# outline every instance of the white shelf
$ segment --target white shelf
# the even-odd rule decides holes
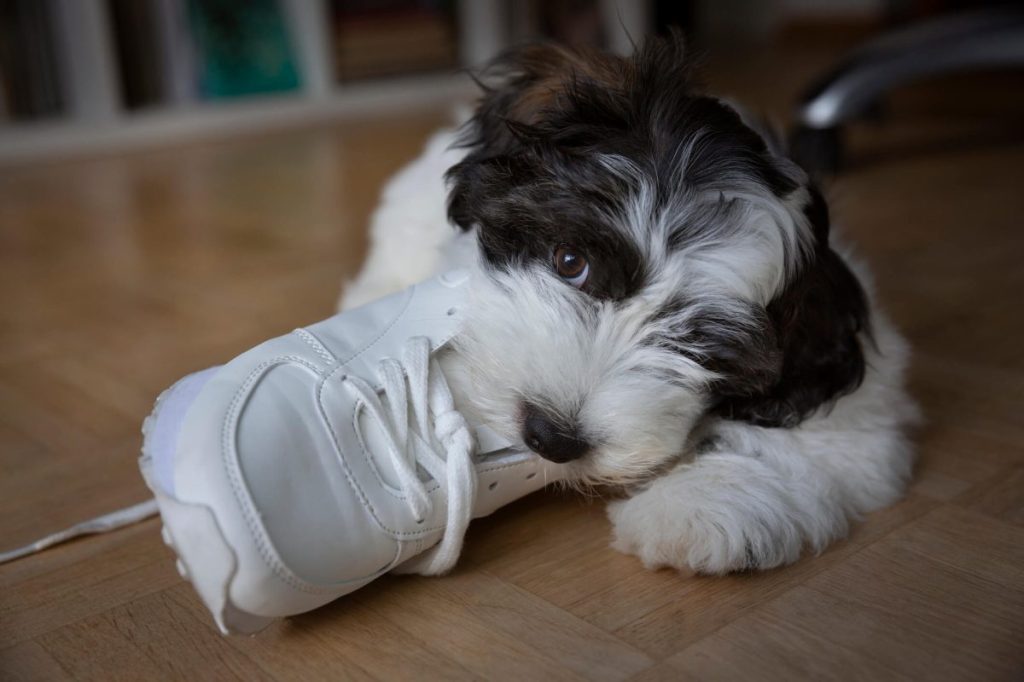
[[[55,23],[56,43],[59,47],[57,56],[63,73],[64,93],[72,117],[85,122],[97,122],[113,120],[119,107],[117,76],[108,5],[102,0],[49,0]]]
[[[324,95],[299,94],[251,97],[119,114],[110,119],[98,120],[59,119],[53,121],[13,125],[0,129],[0,165],[96,153],[109,153],[163,145],[184,140],[254,133],[398,110],[405,112],[449,107],[454,111],[459,103],[469,101],[477,90],[466,75],[436,75],[383,80],[344,86]]]

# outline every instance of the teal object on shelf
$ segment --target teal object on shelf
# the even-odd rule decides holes
[[[206,100],[294,90],[300,87],[301,81],[291,38],[283,11],[277,0],[249,0],[242,4],[235,0],[189,0],[189,16],[199,57],[198,61],[200,93]]]

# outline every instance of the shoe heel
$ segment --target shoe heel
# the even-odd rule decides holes
[[[178,556],[177,567],[183,578],[190,581],[213,617],[219,629],[225,634],[254,634],[278,619],[250,614],[235,608],[230,601],[229,589],[237,569],[237,561],[234,553],[226,541],[212,511],[206,506],[182,503],[158,490],[156,496],[164,524],[162,534],[164,541]]]
[[[153,452],[157,447],[169,448],[176,442],[177,432],[162,428],[161,421],[167,411],[183,413],[188,407],[201,386],[219,368],[212,368],[186,377],[165,390],[156,400],[152,411],[143,424],[143,446],[139,464],[145,481],[155,496],[163,524],[161,534],[163,542],[177,554],[176,567],[182,578],[191,582],[223,634],[253,634],[271,624],[276,618],[257,616],[240,610],[231,603],[229,592],[238,564],[235,554],[225,537],[212,510],[204,505],[181,502],[168,492],[170,477],[166,471],[161,472]],[[171,422],[178,423],[181,419],[172,417]]]

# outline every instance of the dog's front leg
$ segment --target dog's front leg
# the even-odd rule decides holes
[[[818,552],[847,532],[851,518],[894,502],[901,495],[910,471],[910,448],[900,428],[879,424],[873,430],[767,429],[736,423],[724,423],[715,428],[717,444],[707,453],[657,479],[635,497],[610,504],[609,514],[614,526],[614,548],[639,557],[648,567],[667,566],[713,574],[752,569],[766,569],[795,561],[805,547]],[[842,418],[838,409],[828,421]]]
[[[668,566],[683,570],[714,574],[750,569],[765,569],[795,561],[799,557],[806,537],[820,535],[821,514],[832,516],[824,509],[809,509],[808,501],[799,499],[783,477],[760,459],[748,455],[725,452],[704,454],[694,462],[657,479],[647,488],[631,498],[609,504],[609,514],[614,526],[614,548],[637,556],[649,568]],[[845,532],[845,518],[839,515],[824,522],[836,525],[835,534]]]

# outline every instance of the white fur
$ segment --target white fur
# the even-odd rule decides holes
[[[650,280],[641,293],[620,304],[595,304],[542,268],[483,274],[478,266],[473,232],[457,238],[446,217],[443,174],[462,154],[448,149],[454,134],[449,131],[434,136],[423,155],[389,182],[371,226],[371,251],[361,274],[346,290],[342,302],[345,309],[402,288],[455,264],[476,269],[465,334],[443,360],[460,408],[518,440],[523,399],[543,406],[548,413],[572,415],[584,436],[602,444],[582,460],[568,464],[575,480],[585,483],[609,483],[625,487],[633,496],[609,505],[617,550],[637,555],[647,566],[669,566],[709,573],[776,566],[796,560],[805,547],[817,552],[847,532],[849,521],[898,499],[909,477],[912,455],[903,431],[916,413],[902,386],[908,352],[904,341],[876,308],[873,318],[876,346],[863,339],[869,369],[860,388],[792,428],[767,428],[705,417],[704,389],[716,376],[678,352],[641,342],[656,331],[650,316],[678,291],[699,291],[708,302],[729,309],[737,300],[765,304],[800,263],[806,228],[796,207],[805,197],[780,206],[749,187],[733,186],[691,197],[654,215],[650,189],[638,184],[627,214],[614,217],[646,247]],[[754,228],[699,242],[671,254],[665,246],[672,220],[735,220]],[[605,165],[629,176],[628,164],[609,156]],[[685,326],[687,310],[664,323]],[[698,452],[698,443],[715,444]]]
[[[819,412],[795,428],[765,428],[721,419],[707,425],[705,436],[720,438],[722,446],[672,471],[629,499],[608,506],[615,533],[614,548],[638,556],[648,567],[669,566],[719,574],[743,568],[768,568],[796,561],[805,546],[817,553],[847,533],[850,520],[895,502],[901,495],[910,475],[912,452],[903,429],[916,418],[916,409],[903,390],[902,377],[909,350],[889,322],[875,311],[877,351],[869,351],[867,376],[859,389],[840,399],[831,410]]]
[[[434,135],[429,141],[423,154],[393,177],[384,188],[379,206],[371,217],[369,253],[359,276],[344,287],[339,304],[340,309],[349,309],[403,289],[444,269],[445,249],[454,233],[446,218],[446,195],[443,174],[462,157],[461,151],[451,149],[455,131],[445,130]]]
[[[639,343],[653,330],[645,324],[653,303],[635,299],[622,306],[609,302],[589,306],[585,295],[537,268],[525,272],[476,274],[463,333],[456,340],[456,355],[464,369],[455,376],[469,379],[457,387],[460,395],[469,396],[475,414],[512,439],[518,439],[521,424],[520,405],[525,400],[544,409],[547,414],[573,418],[585,438],[602,444],[581,461],[570,464],[573,479],[588,483],[628,484],[650,476],[651,471],[677,457],[704,406],[699,390],[714,376],[695,362],[671,350]],[[668,372],[676,381],[668,386],[662,376]]]

